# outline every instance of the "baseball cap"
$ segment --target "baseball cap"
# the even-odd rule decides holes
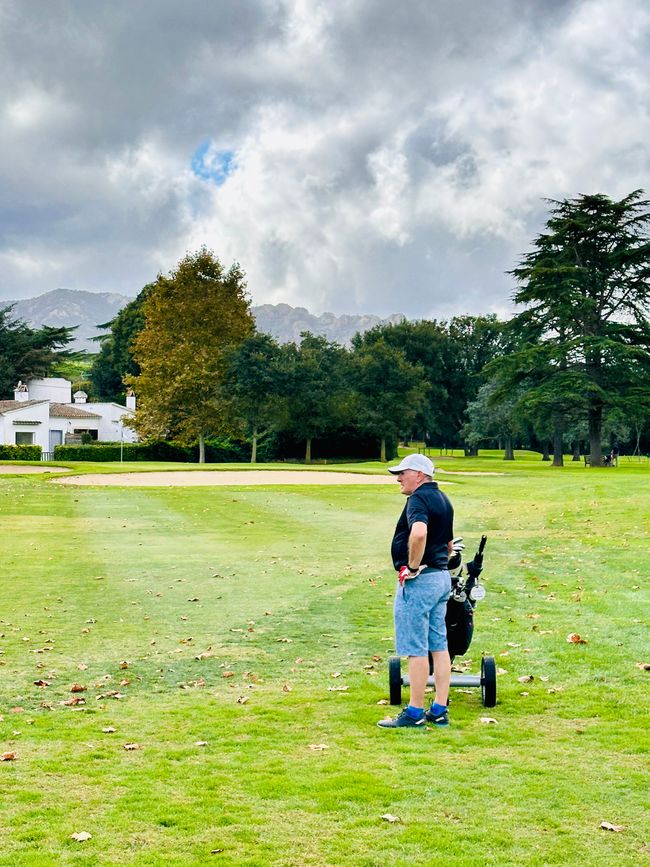
[[[399,465],[387,469],[392,474],[396,474],[408,469],[419,471],[427,475],[433,476],[434,470],[434,464],[429,458],[424,455],[418,454],[410,454],[403,458]]]

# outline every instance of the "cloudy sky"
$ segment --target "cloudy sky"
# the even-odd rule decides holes
[[[0,299],[26,298],[60,287],[135,294],[160,271],[168,272],[185,252],[207,244],[227,266],[236,258],[247,272],[252,302],[305,305],[313,312],[403,313],[413,317],[508,311],[513,285],[506,273],[544,224],[545,199],[600,192],[619,198],[637,187],[650,188],[650,3],[641,0],[246,0],[0,0]]]

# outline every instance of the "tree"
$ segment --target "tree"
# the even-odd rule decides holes
[[[146,324],[133,341],[133,358],[140,368],[139,375],[126,376],[126,384],[137,392],[138,403],[134,426],[141,435],[176,436],[186,441],[199,440],[200,462],[205,460],[204,436],[229,431],[232,427],[227,408],[227,400],[222,388],[229,353],[254,331],[254,325],[243,272],[236,263],[226,272],[212,251],[202,247],[198,252],[187,254],[168,276],[160,275],[148,291],[142,306]]]
[[[104,400],[123,403],[126,391],[124,380],[124,376],[138,376],[140,372],[139,366],[133,357],[133,341],[143,328],[145,323],[143,308],[144,301],[153,287],[150,283],[110,321],[97,327],[104,329],[110,329],[108,334],[99,336],[100,350],[90,370],[89,377],[93,385],[93,390]]]
[[[312,440],[343,426],[347,419],[350,390],[348,371],[348,353],[344,348],[324,338],[304,331],[300,346],[289,344],[281,348],[290,402],[290,414],[285,429],[305,440],[305,462],[310,464],[312,457]]]
[[[424,367],[410,363],[402,350],[390,345],[384,338],[369,343],[357,342],[352,358],[354,387],[356,394],[354,418],[358,429],[380,438],[380,460],[386,463],[386,437],[391,436],[396,437],[408,431],[427,400],[430,385],[425,376]]]
[[[233,413],[242,420],[243,427],[252,440],[251,462],[256,463],[258,440],[270,431],[282,418],[286,397],[286,376],[281,364],[282,353],[279,346],[270,335],[262,333],[254,333],[239,344],[230,354],[227,360],[226,390]]]
[[[521,398],[521,391],[511,391],[504,395],[496,379],[491,379],[480,388],[475,401],[471,402],[467,409],[468,420],[462,430],[463,436],[470,446],[477,448],[480,442],[487,440],[498,440],[504,446],[504,460],[514,460],[514,438],[522,432],[521,416],[518,412],[518,404]]]
[[[408,362],[423,368],[428,384],[427,395],[411,423],[412,430],[405,428],[401,433],[410,433],[431,443],[454,445],[458,440],[467,404],[475,398],[479,387],[485,380],[482,370],[486,363],[500,353],[503,325],[494,316],[480,317],[453,317],[448,323],[425,320],[414,322],[405,321],[387,326],[378,326],[362,335],[355,335],[352,346],[356,349],[382,341],[402,352]]]
[[[11,312],[12,306],[0,309],[0,399],[13,399],[13,390],[18,381],[49,376],[56,364],[64,360],[73,358],[79,354],[65,348],[73,338],[74,327],[57,327],[45,326],[40,329],[32,329],[23,322],[12,318]]]
[[[551,202],[551,216],[546,224],[547,230],[534,240],[534,248],[512,272],[520,286],[513,298],[518,303],[528,308],[516,317],[516,327],[536,335],[536,345],[531,344],[527,361],[530,371],[545,370],[544,378],[547,383],[564,371],[573,372],[574,398],[585,403],[589,429],[591,465],[602,465],[602,431],[604,411],[624,403],[627,394],[647,383],[650,369],[650,325],[647,314],[650,286],[649,202],[642,199],[642,191],[636,190],[618,202],[599,194]]]

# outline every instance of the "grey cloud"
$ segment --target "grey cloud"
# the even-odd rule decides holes
[[[506,310],[513,284],[506,274],[545,220],[543,198],[598,191],[617,196],[644,185],[649,166],[650,119],[645,90],[650,70],[650,11],[642,0],[593,0],[480,3],[475,0],[328,0],[188,0],[139,0],[135,3],[96,0],[0,1],[0,276],[0,298],[28,296],[60,286],[135,293],[160,270],[169,270],[186,250],[206,242],[226,263],[237,258],[247,271],[254,303],[286,301],[319,311],[445,316],[458,312]],[[191,153],[206,139],[236,154],[236,169],[219,188],[190,172]]]

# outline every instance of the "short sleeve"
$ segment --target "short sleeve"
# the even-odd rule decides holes
[[[423,497],[419,496],[417,490],[409,499],[407,505],[406,513],[409,529],[417,522],[422,522],[428,526],[429,514],[429,510]]]

